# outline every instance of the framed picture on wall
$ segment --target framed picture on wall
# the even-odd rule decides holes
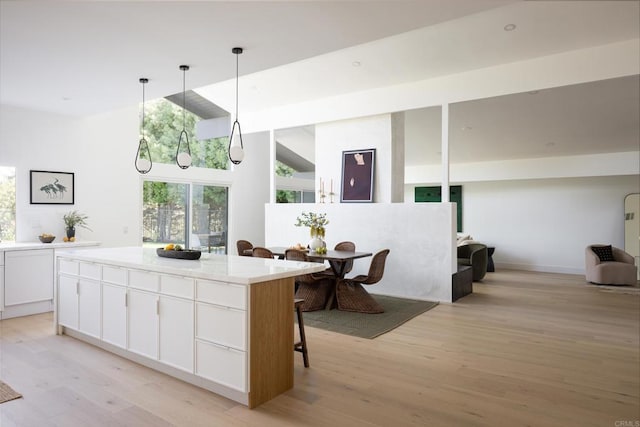
[[[30,204],[74,204],[74,173],[46,171],[30,170]]]
[[[366,149],[362,150],[357,150],[343,151],[342,156],[342,168],[341,191],[340,198],[342,202],[373,202],[374,184],[375,156],[376,149]]]

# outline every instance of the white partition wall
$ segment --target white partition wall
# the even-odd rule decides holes
[[[386,265],[384,276],[381,282],[366,288],[370,293],[446,302],[451,302],[452,297],[451,288],[452,274],[456,271],[455,238],[456,211],[454,203],[402,204],[398,203],[348,204],[265,204],[265,241],[267,246],[291,246],[299,242],[305,246],[310,239],[309,229],[305,227],[295,227],[296,218],[303,212],[326,213],[330,222],[326,229],[326,241],[329,248],[341,241],[348,240],[355,242],[357,251],[375,252],[387,248],[391,250]],[[349,276],[367,273],[372,258],[357,259]]]

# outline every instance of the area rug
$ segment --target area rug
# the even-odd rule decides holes
[[[0,381],[0,404],[9,401],[20,398],[23,396],[12,389],[12,388],[2,381]]]
[[[341,311],[336,309],[330,310],[321,310],[310,312],[305,312],[303,316],[305,326],[313,327],[358,337],[372,339],[396,328],[414,317],[427,311],[439,304],[436,302],[415,300],[377,295],[372,295],[383,307],[386,312],[378,314],[367,314]]]

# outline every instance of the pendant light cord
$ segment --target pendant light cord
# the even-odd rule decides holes
[[[236,120],[238,120],[238,90],[239,86],[238,84],[239,76],[238,71],[239,65],[239,54],[236,54]]]
[[[185,91],[186,72],[187,68],[183,66],[182,71],[183,69],[183,130],[187,129],[186,128],[186,121],[185,108],[186,104]]]

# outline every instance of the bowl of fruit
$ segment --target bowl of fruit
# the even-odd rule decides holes
[[[162,257],[178,259],[196,260],[200,259],[201,255],[201,251],[195,250],[184,249],[181,245],[177,244],[169,244],[162,248],[157,248],[156,252],[158,256]]]
[[[39,240],[43,243],[50,243],[54,240],[56,236],[46,233],[44,233],[38,236]]]

